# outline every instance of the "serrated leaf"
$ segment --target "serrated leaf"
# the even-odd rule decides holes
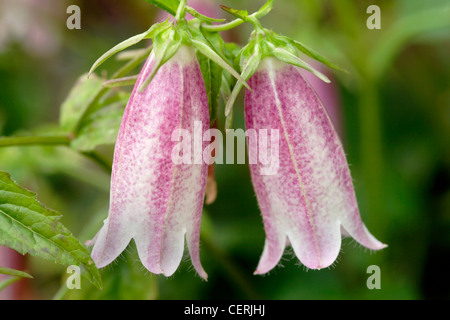
[[[8,268],[0,267],[0,274],[14,276],[31,279],[34,277],[25,272],[13,269]]]
[[[80,128],[78,136],[71,142],[71,147],[79,151],[84,152],[92,151],[97,147],[101,145],[113,145],[116,141],[124,111],[126,102],[117,102],[99,110],[88,117]]]
[[[164,10],[173,15],[175,15],[177,10],[180,3],[178,0],[144,0]]]
[[[86,73],[85,75],[80,76],[78,80],[63,103],[61,107],[60,125],[62,130],[68,132],[72,132],[76,127],[78,123],[91,103],[98,97],[102,90],[102,80],[98,77],[96,75],[92,76],[88,79]]]
[[[36,198],[36,194],[21,187],[13,181],[7,173],[0,171],[0,245],[7,246],[23,254],[29,254],[46,259],[65,266],[72,265],[76,265],[80,267],[83,276],[99,288],[102,286],[99,272],[90,256],[89,252],[72,234],[59,220],[61,216],[60,214],[43,206]]]

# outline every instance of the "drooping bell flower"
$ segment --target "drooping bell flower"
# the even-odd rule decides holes
[[[91,71],[111,55],[146,38],[153,38],[153,49],[138,77],[124,113],[115,148],[111,183],[109,215],[93,241],[92,257],[98,268],[105,267],[118,257],[134,238],[141,262],[152,273],[170,276],[177,270],[183,255],[185,237],[194,268],[203,279],[207,278],[199,257],[200,224],[208,172],[208,163],[196,159],[196,150],[187,156],[183,153],[183,162],[175,161],[173,155],[180,144],[201,148],[200,152],[208,146],[207,141],[194,142],[195,132],[200,124],[202,133],[209,129],[210,121],[207,95],[195,49],[239,78],[239,74],[211,49],[203,38],[195,38],[184,19],[185,11],[197,13],[186,6],[186,1],[181,1],[175,20],[154,25],[147,31],[122,42],[98,59]]]
[[[340,69],[313,50],[294,40],[277,34],[262,27],[255,15],[248,15],[245,11],[223,8],[228,12],[247,22],[252,23],[255,28],[248,43],[239,54],[243,79],[248,80],[251,90],[246,90],[245,103],[245,115],[246,129],[255,132],[278,132],[279,142],[277,146],[273,146],[274,141],[259,141],[256,145],[249,140],[249,159],[256,159],[256,153],[263,149],[263,154],[268,154],[275,147],[279,152],[278,170],[274,172],[266,170],[268,166],[265,160],[258,158],[256,162],[249,164],[252,181],[262,215],[266,234],[266,239],[263,252],[255,274],[264,274],[276,266],[280,260],[287,245],[290,245],[302,264],[311,269],[320,269],[330,266],[336,259],[340,251],[342,235],[350,236],[367,248],[377,250],[386,247],[371,235],[361,220],[355,195],[352,180],[342,144],[322,104],[314,91],[299,70],[306,70],[328,83],[328,78],[303,60],[297,55],[301,52],[334,68]],[[225,114],[229,115],[242,84],[238,83],[233,90],[227,103]],[[272,2],[270,0],[261,10],[266,12],[270,11]]]
[[[193,264],[200,276],[207,278],[199,260],[199,234],[208,168],[208,164],[174,164],[171,157],[172,151],[179,141],[172,141],[172,133],[179,127],[193,133],[194,121],[201,121],[204,131],[208,129],[209,113],[205,88],[193,47],[182,45],[171,59],[161,67],[145,90],[139,94],[138,89],[154,67],[154,55],[151,55],[141,72],[125,112],[116,143],[112,173],[109,216],[96,239],[92,254],[93,259],[98,267],[103,267],[111,263],[125,249],[133,237],[135,241],[140,259],[145,267],[153,273],[169,276],[175,272],[183,256],[185,235]]]
[[[260,163],[249,165],[253,184],[262,214],[267,238],[260,262],[255,273],[262,274],[267,272],[277,265],[288,243],[291,245],[296,255],[305,266],[312,269],[320,269],[330,266],[336,259],[340,251],[341,243],[341,233],[352,236],[358,242],[369,249],[378,250],[385,246],[373,237],[361,221],[350,173],[342,145],[322,104],[297,67],[285,63],[275,58],[268,57],[262,60],[260,66],[248,82],[253,91],[247,91],[245,99],[245,120],[247,129],[279,129],[279,171],[272,175],[261,175],[261,168],[265,166]]]

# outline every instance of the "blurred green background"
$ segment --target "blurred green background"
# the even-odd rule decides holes
[[[219,192],[216,202],[206,207],[202,226],[201,259],[210,281],[204,282],[195,274],[187,256],[173,277],[152,276],[139,262],[133,245],[114,263],[103,270],[104,289],[100,292],[83,279],[81,291],[59,291],[64,282],[65,268],[37,258],[25,257],[23,267],[35,276],[35,280],[24,280],[13,298],[50,299],[58,292],[58,297],[84,299],[244,299],[254,298],[277,299],[419,299],[450,298],[450,279],[447,263],[450,259],[450,3],[445,0],[276,0],[274,10],[262,20],[264,26],[309,45],[346,69],[349,73],[326,71],[333,77],[333,107],[350,165],[363,220],[372,233],[389,247],[379,252],[370,252],[349,239],[344,239],[340,256],[332,268],[319,271],[305,270],[288,248],[280,266],[265,276],[252,276],[264,244],[263,224],[246,165],[216,165],[216,176]],[[161,14],[154,6],[142,0],[59,1],[55,0],[1,0],[0,5],[0,137],[56,128],[59,120],[59,108],[78,77],[87,71],[100,55],[119,42],[148,28]],[[0,149],[0,170],[9,172],[18,183],[38,193],[40,201],[63,214],[62,222],[82,240],[91,239],[108,213],[109,174],[90,160],[64,147],[12,147]],[[381,30],[368,30],[366,8],[373,3],[381,7]],[[71,3],[81,7],[81,30],[68,30],[66,9]],[[377,264],[381,271],[381,290],[368,290],[366,268]],[[214,2],[238,9],[256,10],[264,1],[223,0]],[[242,25],[228,34],[227,39],[244,44],[252,28]],[[234,128],[244,128],[242,98],[236,103]],[[111,74],[120,64],[112,58],[100,69]],[[106,146],[98,151],[111,157],[113,146]],[[223,128],[223,116],[218,127]]]

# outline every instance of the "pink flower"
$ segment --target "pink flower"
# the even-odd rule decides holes
[[[278,129],[280,138],[280,161],[278,173],[273,175],[260,175],[261,163],[250,165],[252,181],[262,213],[266,234],[266,240],[262,256],[255,274],[264,274],[276,266],[281,258],[286,246],[290,243],[296,255],[305,266],[312,269],[320,269],[330,266],[337,258],[341,245],[341,234],[349,235],[365,247],[375,250],[381,249],[386,246],[374,238],[361,221],[351,177],[342,145],[319,99],[296,67],[279,61],[274,57],[263,58],[260,65],[248,82],[253,91],[247,91],[245,99],[245,116],[247,129]]]
[[[154,56],[152,52],[140,74],[124,114],[115,149],[111,188],[109,216],[96,237],[92,257],[98,267],[103,267],[111,263],[127,246],[131,239],[135,240],[140,259],[145,267],[153,273],[169,276],[175,272],[183,256],[185,235],[193,266],[202,278],[208,278],[199,260],[199,245],[200,223],[204,199],[208,165],[204,163],[174,165],[171,156],[172,150],[179,141],[172,141],[172,134],[175,129],[187,129],[193,136],[194,121],[201,121],[204,131],[209,128],[209,109],[203,80],[193,46],[181,45],[175,55],[159,69],[154,78],[141,94],[138,90],[152,70],[154,63]]]

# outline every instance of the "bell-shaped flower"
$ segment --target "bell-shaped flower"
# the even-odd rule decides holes
[[[252,181],[263,217],[266,235],[264,250],[255,274],[264,274],[276,266],[280,260],[287,245],[290,244],[302,264],[311,269],[320,269],[330,266],[336,259],[341,249],[341,235],[349,235],[362,245],[370,249],[376,250],[386,247],[371,235],[361,220],[355,195],[351,176],[342,144],[322,104],[311,87],[302,75],[298,67],[285,63],[274,57],[264,57],[248,82],[253,91],[247,90],[245,98],[245,120],[247,129],[279,130],[279,171],[269,175],[263,173],[264,164],[259,161],[255,164],[250,164]]]
[[[150,55],[138,78],[124,114],[115,148],[111,186],[109,215],[95,239],[92,255],[97,267],[104,267],[116,259],[127,246],[132,238],[135,241],[140,259],[148,270],[156,274],[172,275],[178,267],[183,255],[185,237],[194,267],[200,276],[206,279],[207,275],[203,269],[199,257],[199,245],[200,223],[204,199],[208,165],[202,162],[197,164],[193,161],[180,164],[176,164],[172,159],[172,153],[181,138],[181,130],[187,130],[193,138],[194,122],[202,123],[202,133],[209,128],[209,114],[208,103],[201,71],[196,58],[194,47],[182,44],[171,58],[159,68],[152,80],[141,92],[140,88],[147,78],[153,73],[155,65],[155,54]]]

